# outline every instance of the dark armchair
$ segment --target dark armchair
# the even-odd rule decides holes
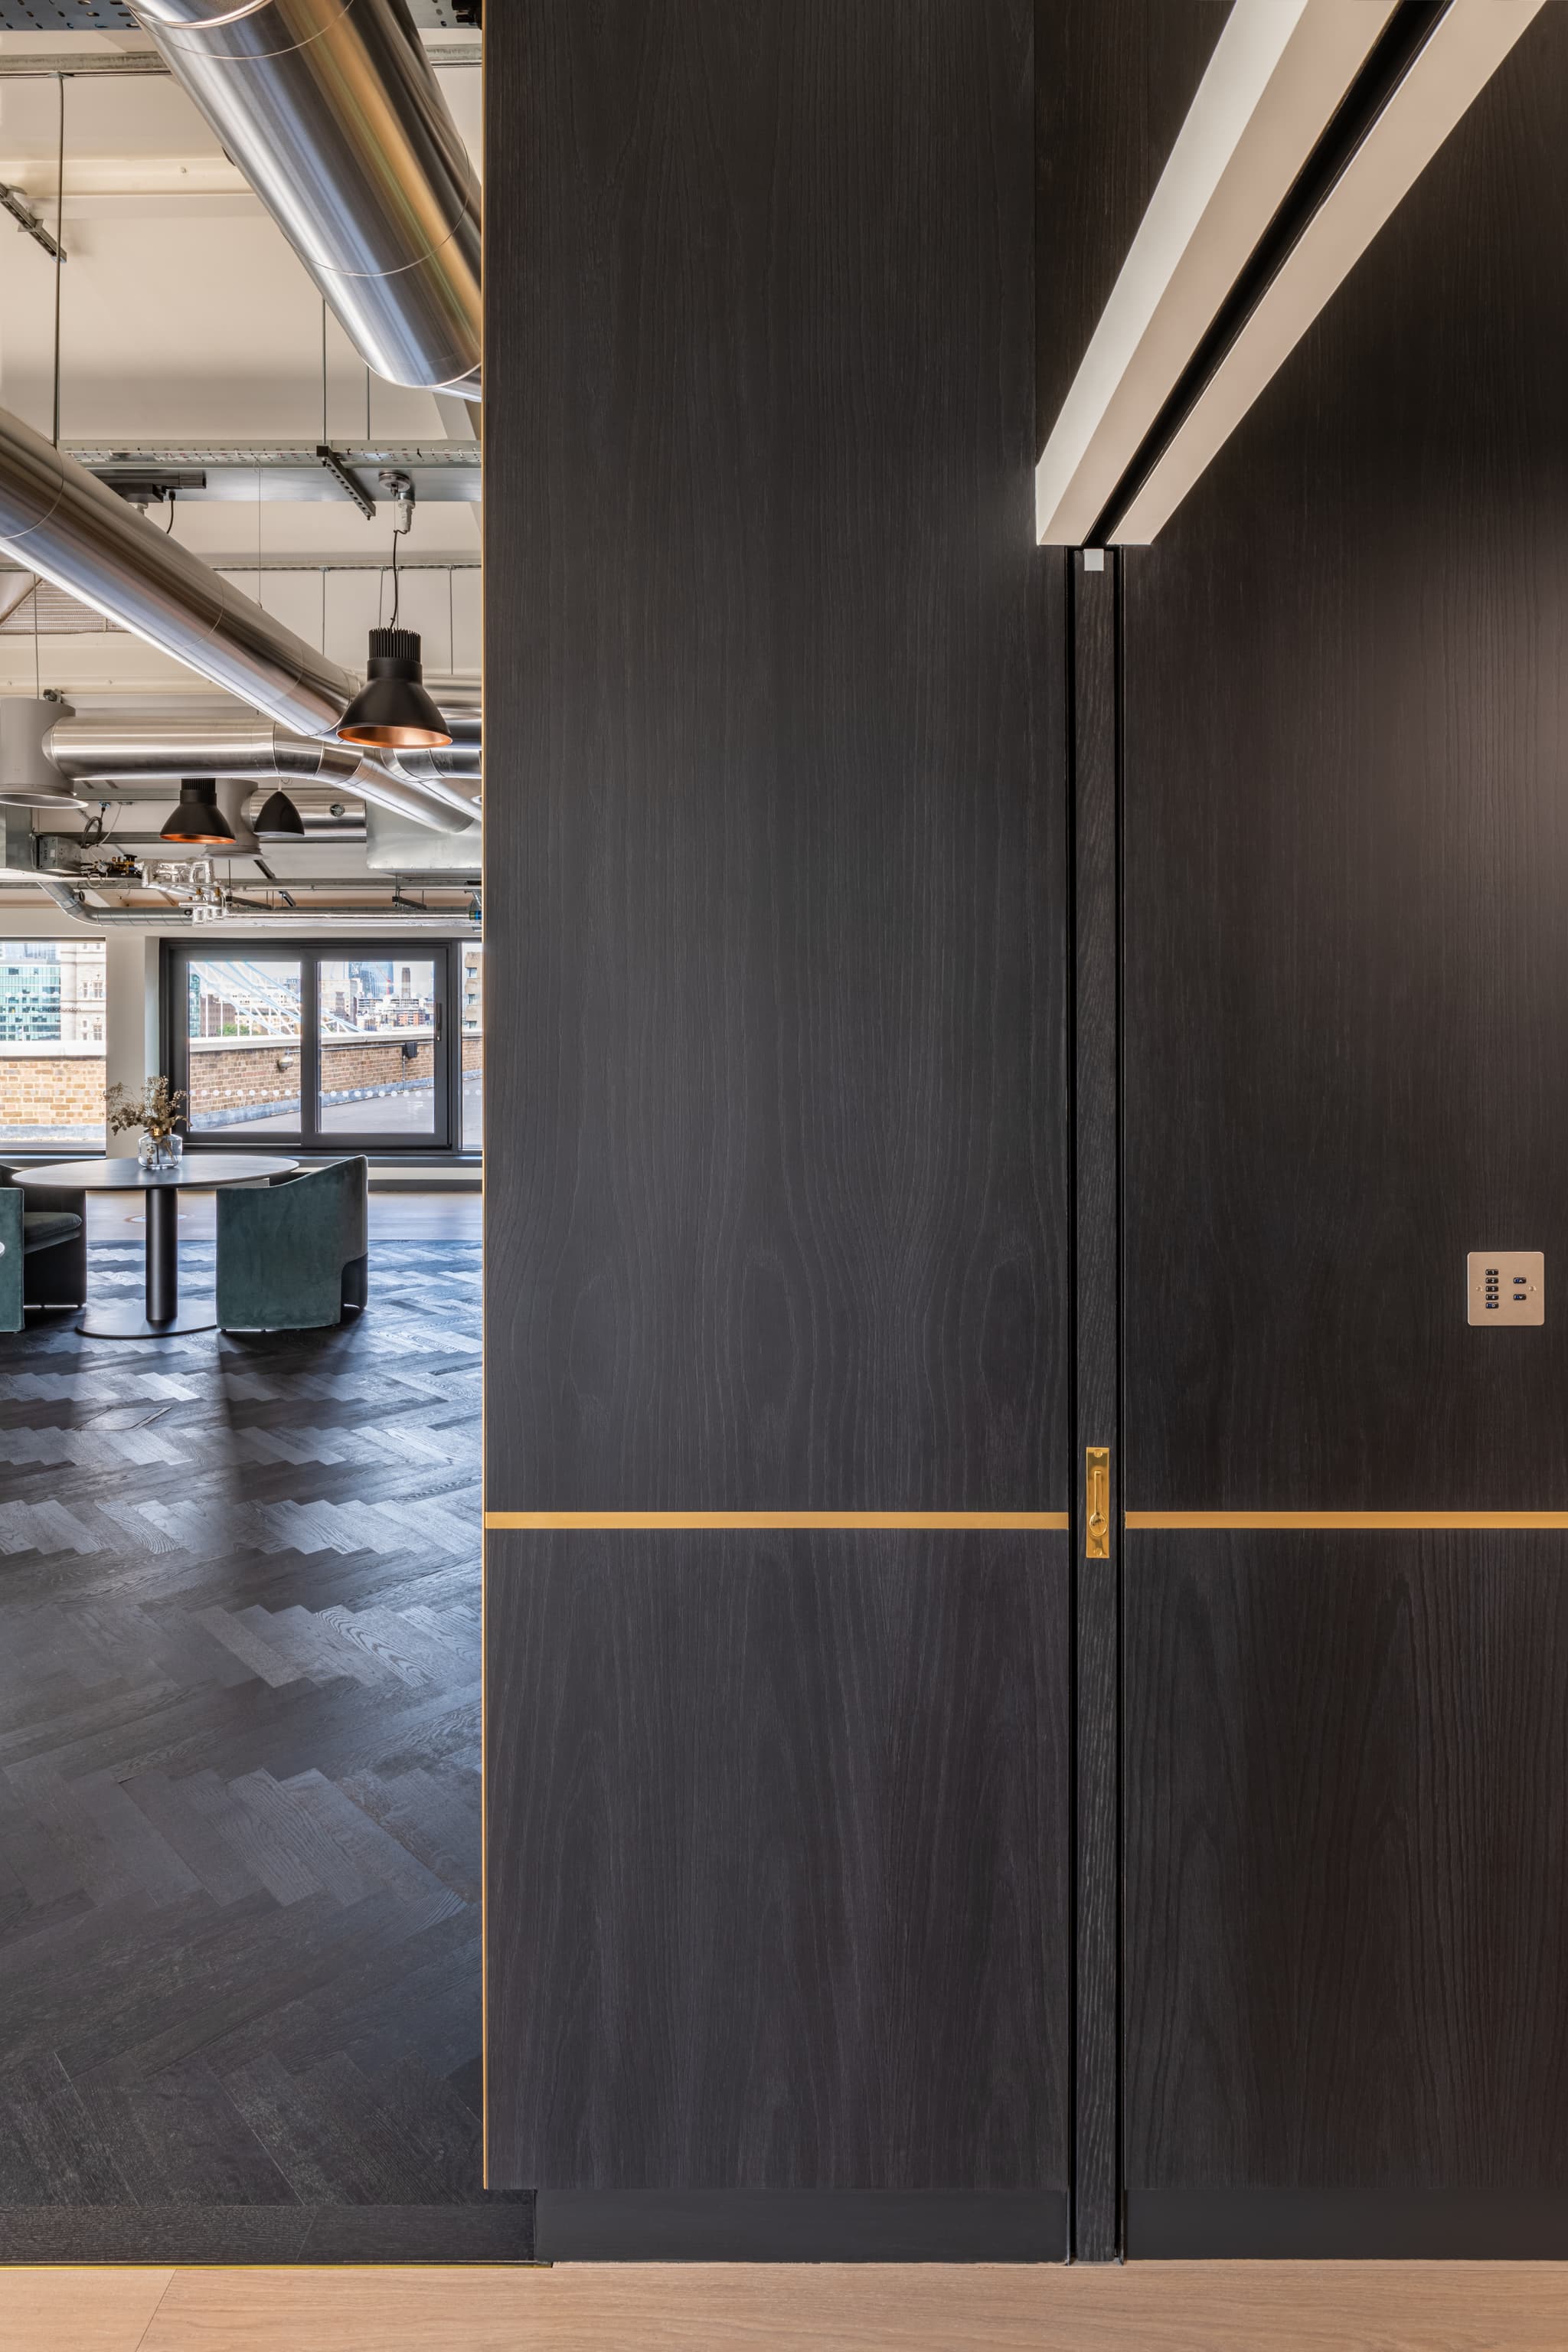
[[[368,1162],[360,1156],[275,1180],[270,1185],[226,1187],[216,1193],[216,1318],[220,1328],[265,1330],[312,1328],[339,1323],[346,1307],[363,1308],[366,1301],[368,1260]]]
[[[85,1194],[76,1190],[17,1186],[12,1169],[0,1164],[0,1331],[16,1332],[24,1328],[24,1307],[81,1307],[87,1298],[87,1249]]]

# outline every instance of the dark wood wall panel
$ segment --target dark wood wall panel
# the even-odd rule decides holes
[[[494,1537],[489,1581],[490,2038],[508,2065],[493,2093],[492,2181],[551,2189],[1010,2189],[1066,2186],[1067,2020],[1060,1966],[1066,1938],[1068,1590],[1066,1536],[659,1533]]]
[[[1128,2185],[1131,2190],[1230,2188],[1446,2189],[1568,2186],[1568,1716],[1562,1703],[1568,1651],[1568,1535],[1254,1533],[1131,1534],[1128,1538]]]
[[[1160,177],[1230,9],[1232,0],[1036,0],[1037,275],[1037,446],[1043,447]]]
[[[1568,8],[1545,9],[1154,547],[1126,553],[1127,1491],[1133,1508],[1568,1507],[1568,1089],[1561,1081],[1568,1003],[1568,442],[1563,431],[1563,331],[1568,323]],[[1545,1329],[1486,1332],[1466,1325],[1465,1255],[1480,1247],[1543,1247],[1549,1270]]]
[[[1568,315],[1568,9],[1544,10],[1153,547],[1124,555],[1124,1498],[1130,1511],[1568,1509],[1567,1159],[1568,907],[1568,472],[1560,352]],[[1568,2183],[1568,1927],[1561,1866],[1568,1778],[1568,1537],[1522,1534],[1132,1531],[1125,1539],[1126,2146],[1130,2249],[1214,2253],[1561,2251],[1548,2192]],[[1466,1321],[1465,1253],[1491,1246],[1546,1250],[1544,1328],[1479,1330]]]
[[[509,1507],[1064,1507],[1067,1358],[1060,567],[1032,549],[1032,13],[1027,0],[693,0],[510,1],[489,29],[487,588],[489,1495]]]
[[[1070,1236],[1067,1165],[1064,566],[1032,546],[1033,59],[1031,0],[508,0],[487,25],[487,1502],[493,1511],[1060,1511],[1066,1507]],[[837,1532],[810,1537],[494,1533],[487,1613],[490,2179],[548,2191],[551,2247],[738,2246],[825,2252],[858,2241],[863,2208],[826,2212],[824,2195],[937,2193],[943,2245],[1060,2252],[1068,2136],[1067,1540]],[[658,2199],[815,2191],[792,2221]],[[876,2243],[907,2246],[925,2210],[898,2210]]]

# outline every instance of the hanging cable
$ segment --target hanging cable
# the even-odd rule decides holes
[[[394,522],[392,549],[393,609],[389,626],[397,627],[400,598],[399,539],[411,531],[414,509],[414,488],[411,478],[402,473],[388,471],[381,476],[381,487],[391,497],[394,506]]]
[[[63,242],[63,170],[65,145],[65,123],[64,102],[65,75],[57,75],[58,114],[57,174],[57,215],[55,266],[52,438],[57,450],[60,440],[61,327],[61,291],[64,254]]]

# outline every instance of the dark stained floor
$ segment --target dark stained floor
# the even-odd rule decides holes
[[[477,1200],[408,1202],[375,1198],[368,1312],[338,1331],[287,1337],[88,1342],[61,1316],[0,1340],[0,2258],[368,2259],[525,2255],[527,2209],[479,2188],[479,1257]],[[142,1280],[140,1221],[94,1214],[91,1280],[97,1296],[134,1295]],[[211,1282],[211,1222],[198,1211],[184,1225],[183,1287]]]

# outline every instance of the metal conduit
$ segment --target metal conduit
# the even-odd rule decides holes
[[[309,734],[331,733],[355,689],[354,680],[174,540],[166,537],[79,463],[15,415],[0,409],[0,548],[70,593],[289,728]]]
[[[471,792],[442,779],[417,781],[404,777],[351,746],[302,737],[265,719],[167,720],[140,717],[115,720],[71,719],[58,720],[43,740],[44,753],[73,787],[100,781],[159,781],[174,784],[184,776],[251,777],[260,781],[339,782],[358,795],[414,819],[435,831],[455,833],[465,829],[477,814]]]
[[[137,14],[169,66],[289,241],[369,367],[392,382],[479,398],[481,198],[471,163],[403,0],[134,0]]]
[[[437,786],[442,780],[468,780],[477,783],[482,773],[482,729],[479,712],[457,710],[443,706],[443,717],[454,738],[450,745],[426,750],[400,751],[386,763],[408,780]]]
[[[0,550],[277,721],[268,761],[279,758],[278,731],[318,737],[333,731],[357,685],[352,675],[289,630],[176,541],[165,536],[79,464],[12,414],[0,409]],[[473,820],[472,797],[447,782],[398,776],[342,746],[331,746],[330,755],[353,758],[356,790],[437,831],[456,832]],[[167,771],[172,774],[224,772],[210,764]],[[279,773],[271,763],[254,771],[232,764],[226,772]]]

